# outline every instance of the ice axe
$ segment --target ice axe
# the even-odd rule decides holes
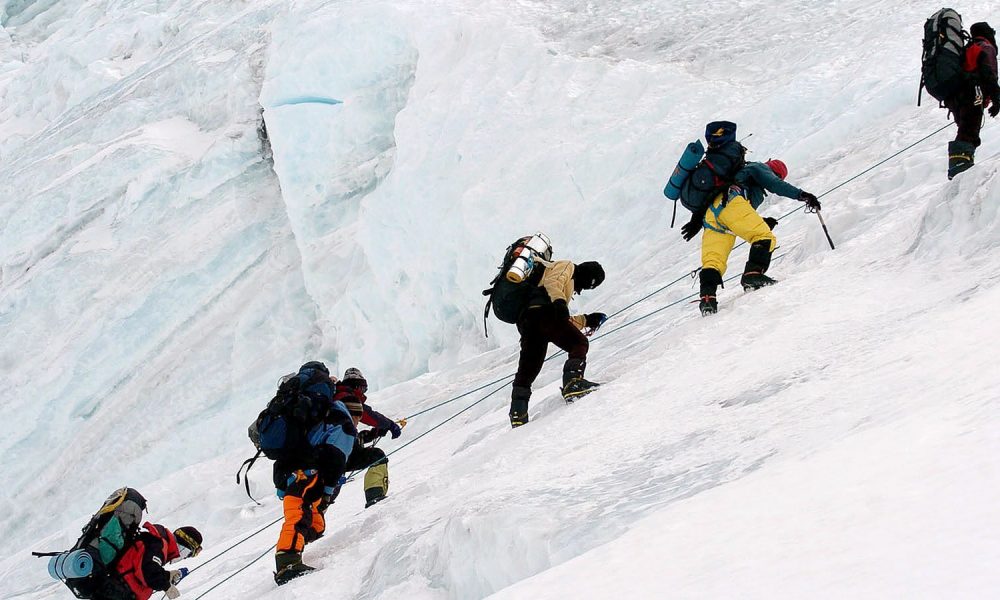
[[[832,250],[835,249],[835,246],[830,235],[826,224],[819,209],[810,212],[815,212],[820,222],[825,235],[828,242]]]

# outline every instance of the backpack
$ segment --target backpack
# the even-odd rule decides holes
[[[969,36],[963,29],[960,15],[954,9],[944,8],[933,14],[925,23],[924,30],[920,89],[918,93],[918,107],[923,89],[942,104],[959,90],[968,77],[963,70],[962,65],[965,53],[965,43]]]
[[[136,539],[146,506],[146,499],[135,489],[124,487],[115,491],[104,503],[99,511],[93,515],[82,531],[82,535],[69,551],[57,553],[32,553],[36,556],[50,556],[49,573],[53,578],[63,581],[77,598],[89,599],[106,584],[110,574],[114,573],[119,559]]]
[[[704,156],[680,187],[680,200],[683,206],[693,213],[704,212],[718,195],[727,189],[733,183],[738,172],[744,168],[746,148],[735,139],[736,124],[728,122],[714,122],[708,124],[706,134],[709,144]],[[721,135],[716,134],[717,140],[713,144],[713,137],[708,132],[714,129],[725,133]]]
[[[531,293],[538,285],[544,272],[545,266],[541,261],[551,261],[552,250],[549,240],[544,234],[538,233],[533,236],[524,236],[508,246],[498,272],[487,289],[482,292],[488,298],[484,311],[484,330],[487,337],[486,323],[491,306],[496,317],[506,323],[515,324],[527,306]]]
[[[307,462],[311,459],[313,450],[308,441],[308,432],[325,418],[330,408],[330,402],[318,399],[302,391],[302,386],[310,380],[303,381],[304,376],[298,373],[283,378],[275,395],[248,428],[248,436],[258,452],[253,457],[244,461],[237,473],[237,483],[240,484],[240,474],[246,466],[247,474],[261,454],[273,461],[291,461],[295,460]],[[245,481],[247,495],[256,502],[250,492],[248,476]]]

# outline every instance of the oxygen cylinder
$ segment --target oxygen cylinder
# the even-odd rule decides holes
[[[664,189],[664,195],[668,198],[675,201],[679,199],[682,187],[685,181],[701,160],[705,153],[705,149],[701,141],[698,140],[689,144],[686,148]]]
[[[50,576],[54,579],[64,581],[68,579],[72,579],[86,577],[92,573],[94,564],[92,556],[84,549],[63,552],[50,558],[48,565],[48,571]]]
[[[536,256],[549,260],[552,253],[549,239],[544,234],[539,232],[525,240],[523,244],[514,249],[514,258],[506,273],[506,279],[513,283],[520,283],[529,277],[533,269]]]

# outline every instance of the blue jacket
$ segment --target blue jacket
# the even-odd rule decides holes
[[[318,461],[317,467],[328,476],[331,471],[343,470],[343,465],[338,463],[345,463],[353,448],[357,432],[349,412],[343,403],[339,401],[333,401],[327,418],[312,428],[308,434],[308,440],[311,446],[317,449]]]
[[[312,451],[310,456],[294,461],[276,461],[274,467],[274,481],[281,497],[288,474],[300,469],[317,471],[322,479],[329,484],[335,483],[344,472],[344,468],[353,448],[357,432],[350,413],[342,402],[334,400],[335,385],[325,372],[304,367],[296,375],[300,381],[301,393],[312,398],[317,406],[327,406],[329,410],[324,418],[307,432],[306,439]]]
[[[794,199],[798,199],[802,193],[802,190],[780,179],[766,164],[758,162],[748,162],[744,168],[736,175],[735,183],[743,189],[745,198],[749,201],[752,207],[756,210],[763,202],[767,192]]]

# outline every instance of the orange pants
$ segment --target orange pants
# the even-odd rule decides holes
[[[325,532],[325,519],[317,508],[322,499],[323,487],[319,482],[319,474],[313,470],[306,471],[298,470],[291,474],[290,481],[285,491],[283,502],[284,520],[277,545],[277,551],[301,552],[306,544],[319,538]]]

